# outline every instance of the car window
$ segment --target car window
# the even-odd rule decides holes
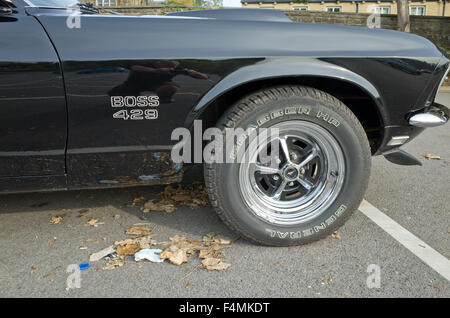
[[[66,8],[71,7],[83,1],[75,0],[25,0],[30,6],[43,7],[47,7]]]

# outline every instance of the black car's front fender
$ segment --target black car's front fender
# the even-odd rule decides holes
[[[256,81],[293,77],[316,77],[329,78],[350,83],[362,90],[368,95],[377,106],[380,115],[383,122],[387,121],[388,115],[380,94],[376,87],[365,78],[343,67],[321,59],[311,58],[290,58],[268,58],[254,64],[243,67],[235,71],[224,78],[203,96],[186,119],[185,126],[191,127],[194,120],[199,118],[204,110],[215,100],[222,95],[235,88],[248,83]]]

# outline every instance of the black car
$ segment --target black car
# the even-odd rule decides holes
[[[316,240],[336,230],[360,204],[368,183],[372,156],[381,154],[396,164],[413,165],[421,162],[399,149],[428,127],[444,124],[449,118],[449,109],[434,102],[435,96],[449,69],[449,62],[431,42],[417,35],[388,30],[333,25],[292,23],[281,11],[254,9],[204,10],[172,13],[165,16],[125,16],[114,14],[100,14],[93,6],[70,0],[0,0],[0,192],[40,191],[164,184],[181,181],[184,163],[203,163],[206,185],[214,208],[229,227],[254,242],[271,245],[295,245]],[[224,151],[229,142],[211,145],[232,129],[246,132],[227,139],[233,141],[230,152]],[[277,132],[259,139],[264,128]],[[239,152],[251,160],[235,161]],[[209,148],[211,156],[207,160],[202,157]],[[247,132],[258,131],[258,139]],[[182,134],[186,132],[193,132],[193,138]]]

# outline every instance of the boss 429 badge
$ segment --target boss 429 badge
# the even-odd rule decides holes
[[[153,108],[145,108],[148,107],[155,107],[159,106],[159,97],[155,95],[148,96],[111,96],[111,106],[115,108],[123,108],[113,113],[113,119],[134,120],[142,120],[146,119],[149,120],[158,118],[158,110]]]

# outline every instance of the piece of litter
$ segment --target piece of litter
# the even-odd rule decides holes
[[[139,261],[145,259],[150,260],[148,261],[159,263],[164,261],[164,259],[161,259],[159,255],[157,255],[163,251],[160,249],[143,249],[134,254],[135,260],[135,261]]]
[[[111,254],[115,252],[115,250],[113,246],[110,246],[100,251],[95,253],[90,256],[90,262],[94,262],[99,260],[105,257],[106,256]]]
[[[82,250],[86,250],[89,248],[87,247],[81,247],[78,249]]]
[[[89,269],[90,268],[90,264],[88,263],[81,263],[83,264],[79,264],[79,267],[80,271]]]

